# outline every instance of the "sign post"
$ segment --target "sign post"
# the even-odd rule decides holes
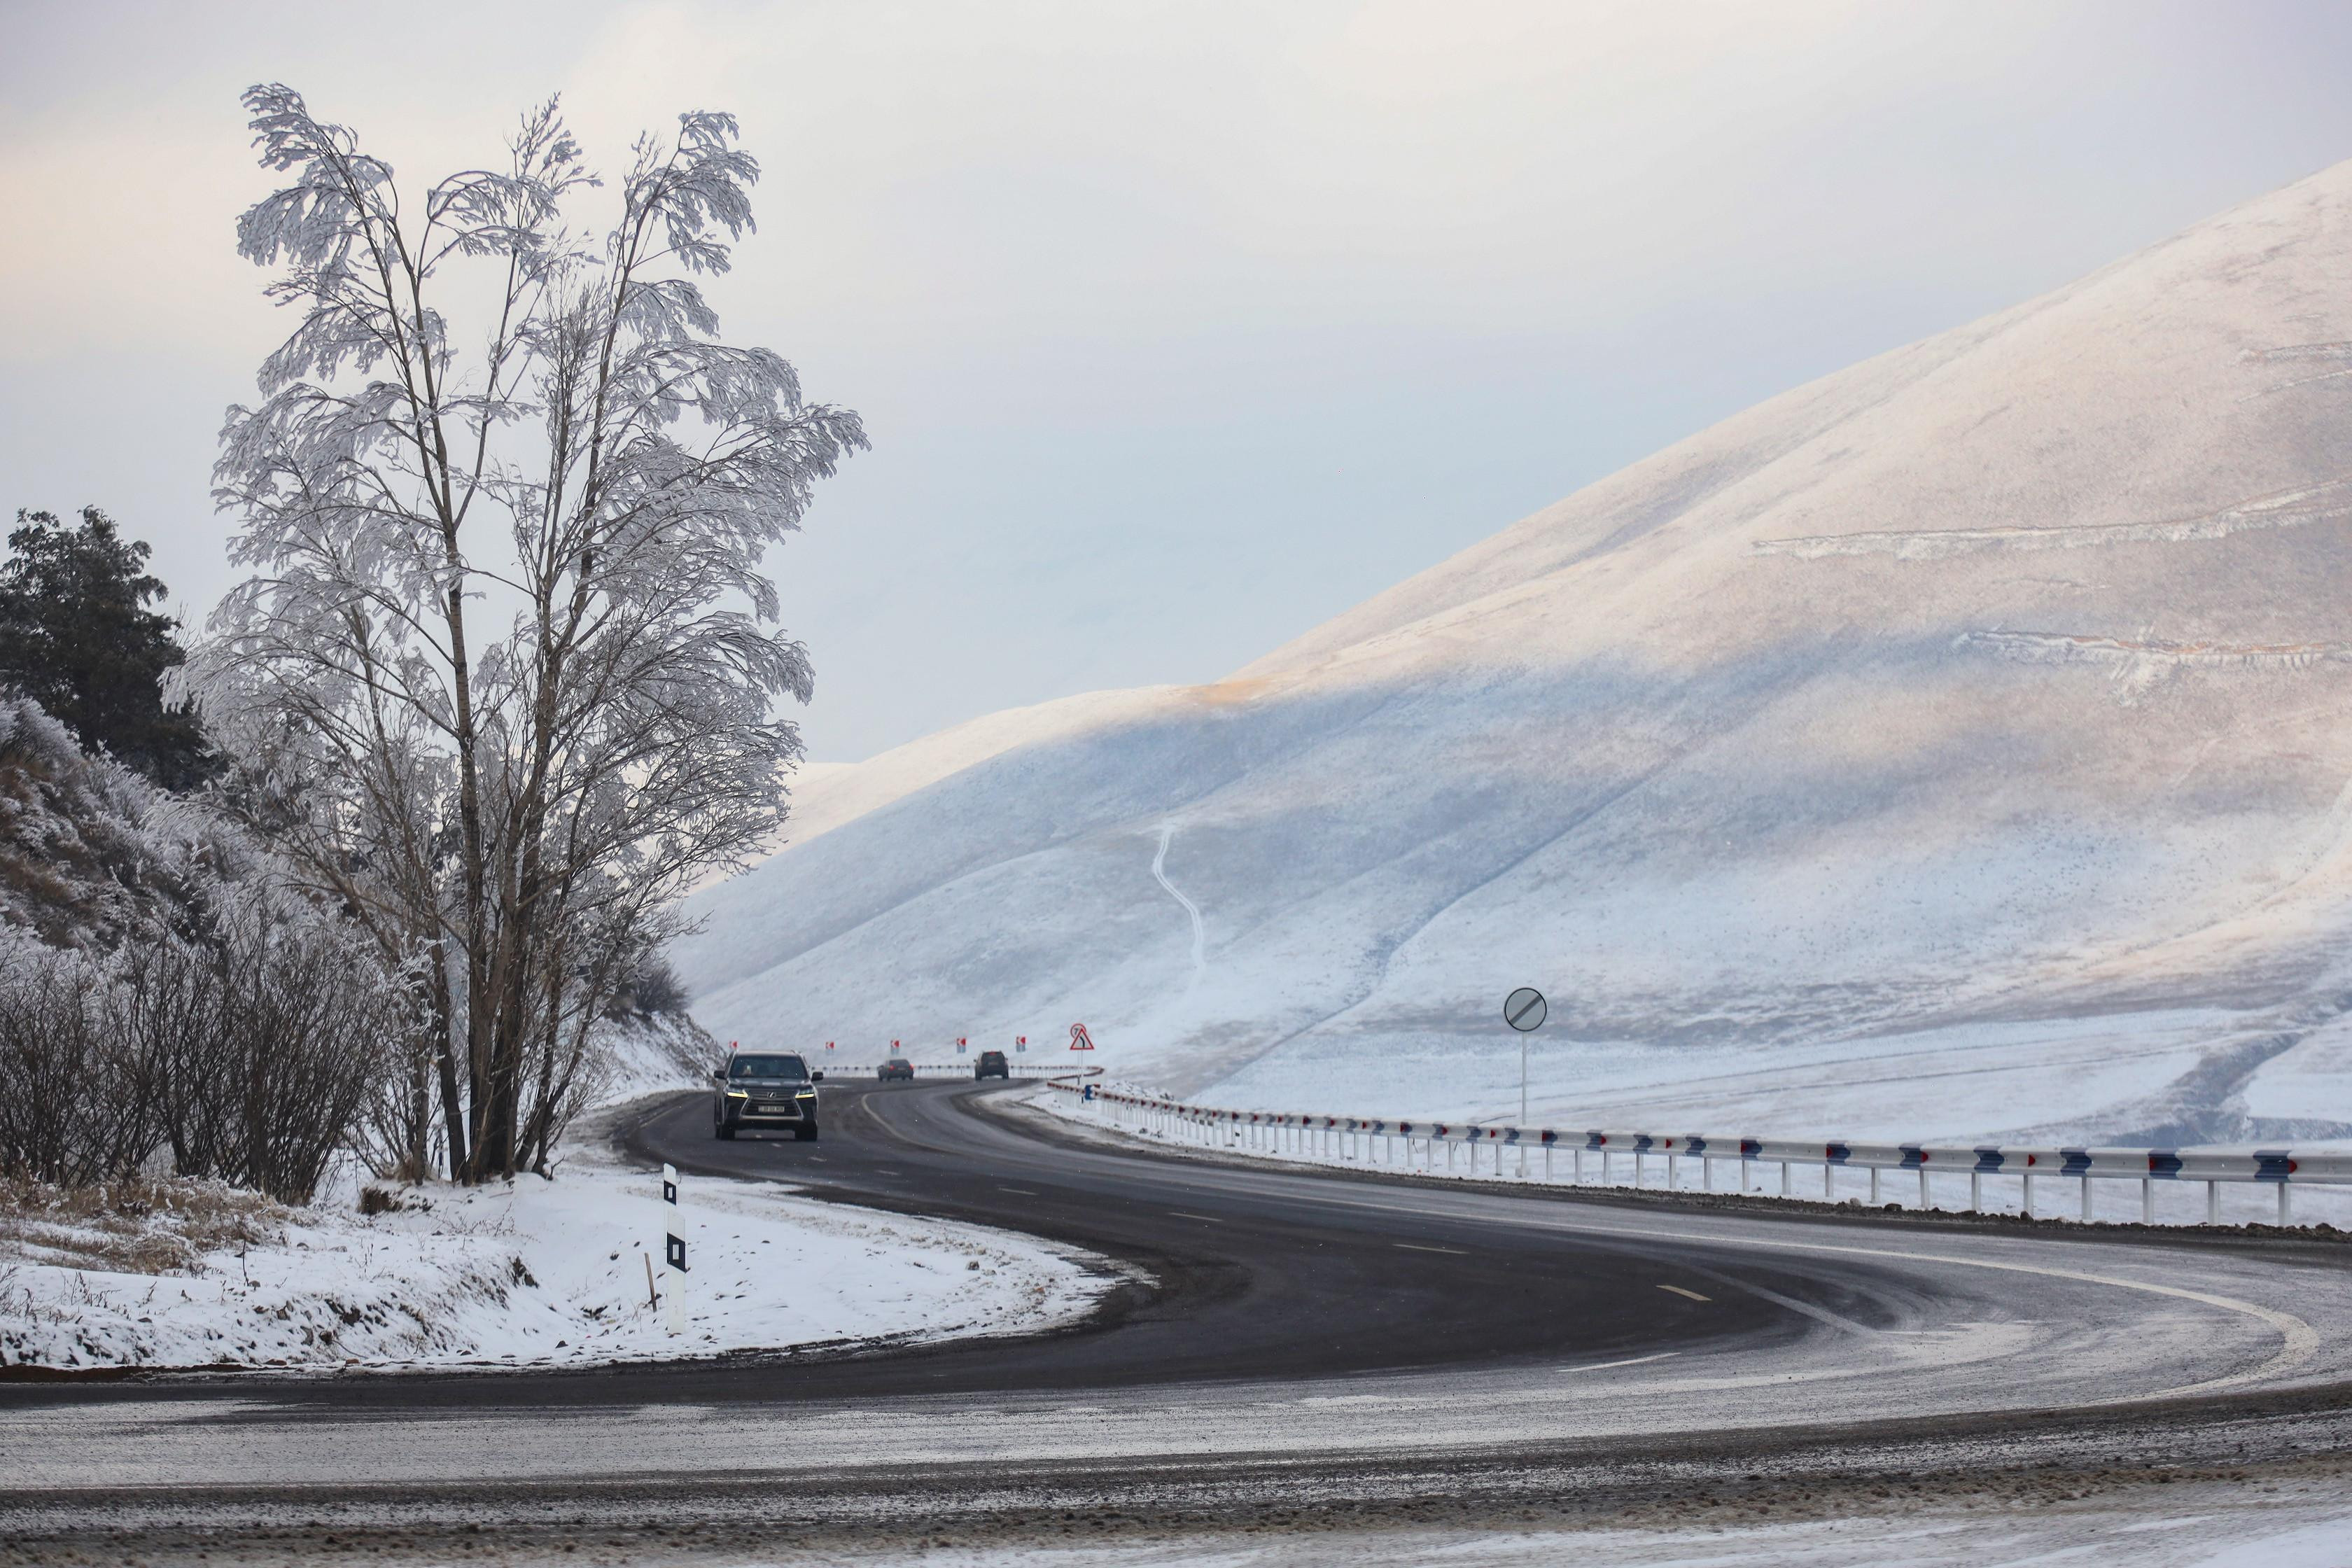
[[[1504,1013],[1507,1023],[1519,1034],[1522,1048],[1521,1100],[1518,1125],[1524,1129],[1528,1120],[1528,1036],[1544,1022],[1549,1008],[1541,993],[1528,986],[1513,990],[1506,999]]]

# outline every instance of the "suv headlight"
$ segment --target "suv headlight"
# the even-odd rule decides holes
[[[747,1090],[730,1089],[726,1091],[726,1097],[730,1099],[746,1100],[750,1098]]]

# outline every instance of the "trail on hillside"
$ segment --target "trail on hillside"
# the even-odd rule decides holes
[[[1183,907],[1191,921],[1192,973],[1185,992],[1188,995],[1197,987],[1205,971],[1205,931],[1202,914],[1195,903],[1171,881],[1164,870],[1165,860],[1175,831],[1175,823],[1163,823],[1151,868],[1152,874],[1160,886]]]

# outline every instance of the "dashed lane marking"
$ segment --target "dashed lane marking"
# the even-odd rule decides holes
[[[1394,1247],[1404,1249],[1459,1256],[1467,1256],[1464,1250],[1448,1247],[1404,1243],[1393,1243]]]
[[[1172,1216],[1189,1218],[1207,1223],[1219,1224],[1225,1223],[1222,1219],[1183,1211],[1168,1211]]]
[[[1040,1195],[1035,1192],[1032,1190],[1013,1188],[1007,1186],[1000,1186],[997,1190],[1002,1192],[1022,1195]]]
[[[1658,1289],[1700,1302],[1709,1302],[1711,1298],[1683,1287],[1668,1284],[1659,1284]]]

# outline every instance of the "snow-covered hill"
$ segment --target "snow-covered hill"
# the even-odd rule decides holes
[[[695,896],[709,927],[674,955],[714,1032],[786,1043],[1058,1037],[1083,1017],[1116,1071],[1237,1102],[1515,1115],[1518,1046],[1497,1018],[1505,992],[1532,983],[1552,998],[1535,1060],[1538,1111],[1906,1137],[2352,1138],[2352,163],[2241,207],[2042,299],[1791,391],[1567,499],[1211,686],[1096,694],[975,721],[804,784],[794,842],[749,874]]]

